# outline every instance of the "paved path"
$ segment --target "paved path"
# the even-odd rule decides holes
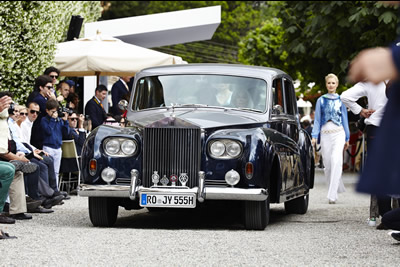
[[[388,236],[386,231],[376,230],[366,224],[369,208],[369,196],[356,194],[353,189],[358,177],[352,173],[346,173],[343,178],[348,191],[340,195],[337,205],[329,205],[326,198],[327,188],[323,181],[322,171],[318,169],[315,187],[310,194],[309,212],[305,215],[286,215],[282,204],[271,205],[272,212],[270,225],[263,231],[246,231],[242,227],[240,215],[233,206],[228,209],[217,208],[197,210],[176,210],[172,212],[149,212],[145,209],[138,211],[126,211],[121,208],[116,226],[112,228],[95,228],[91,225],[87,210],[87,199],[74,196],[63,205],[55,207],[55,214],[33,214],[33,221],[19,221],[14,225],[0,225],[3,230],[17,236],[17,240],[0,240],[0,266],[188,266],[350,266],[399,266],[400,243]]]

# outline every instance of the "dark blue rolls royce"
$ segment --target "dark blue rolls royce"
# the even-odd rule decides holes
[[[268,225],[270,203],[284,203],[286,212],[291,213],[305,214],[308,208],[309,192],[314,183],[314,166],[313,151],[310,138],[300,125],[292,78],[279,69],[238,65],[208,64],[188,64],[149,68],[137,73],[127,110],[127,125],[123,128],[101,125],[89,134],[82,152],[82,168],[79,195],[89,197],[89,216],[94,226],[111,226],[116,222],[119,205],[128,209],[152,208],[193,208],[209,200],[233,200],[241,204],[246,229],[263,230]]]

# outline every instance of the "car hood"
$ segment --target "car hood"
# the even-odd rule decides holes
[[[129,119],[135,123],[143,127],[188,127],[213,128],[227,126],[259,123],[261,121],[256,116],[252,116],[252,113],[248,112],[234,112],[229,110],[225,111],[193,110],[176,110],[172,112],[170,111],[153,113],[150,115],[137,117],[138,113],[132,115]]]

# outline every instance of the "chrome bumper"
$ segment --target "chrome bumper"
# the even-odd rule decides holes
[[[136,170],[131,170],[131,186],[117,185],[93,185],[81,184],[78,188],[78,195],[88,197],[114,197],[129,198],[135,201],[140,193],[158,192],[159,193],[175,193],[179,194],[184,193],[192,193],[196,194],[198,202],[202,202],[206,199],[213,200],[235,200],[258,201],[263,201],[267,199],[268,195],[267,190],[262,188],[246,189],[230,187],[204,187],[204,180],[205,177],[204,172],[199,172],[199,187],[189,188],[177,186],[178,187],[167,186],[161,187],[151,187],[149,188],[137,185],[139,174]]]

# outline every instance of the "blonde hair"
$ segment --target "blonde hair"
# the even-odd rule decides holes
[[[338,85],[339,83],[339,82],[338,78],[335,74],[331,73],[326,76],[325,77],[325,81],[326,83],[328,79],[331,78],[335,79]]]

